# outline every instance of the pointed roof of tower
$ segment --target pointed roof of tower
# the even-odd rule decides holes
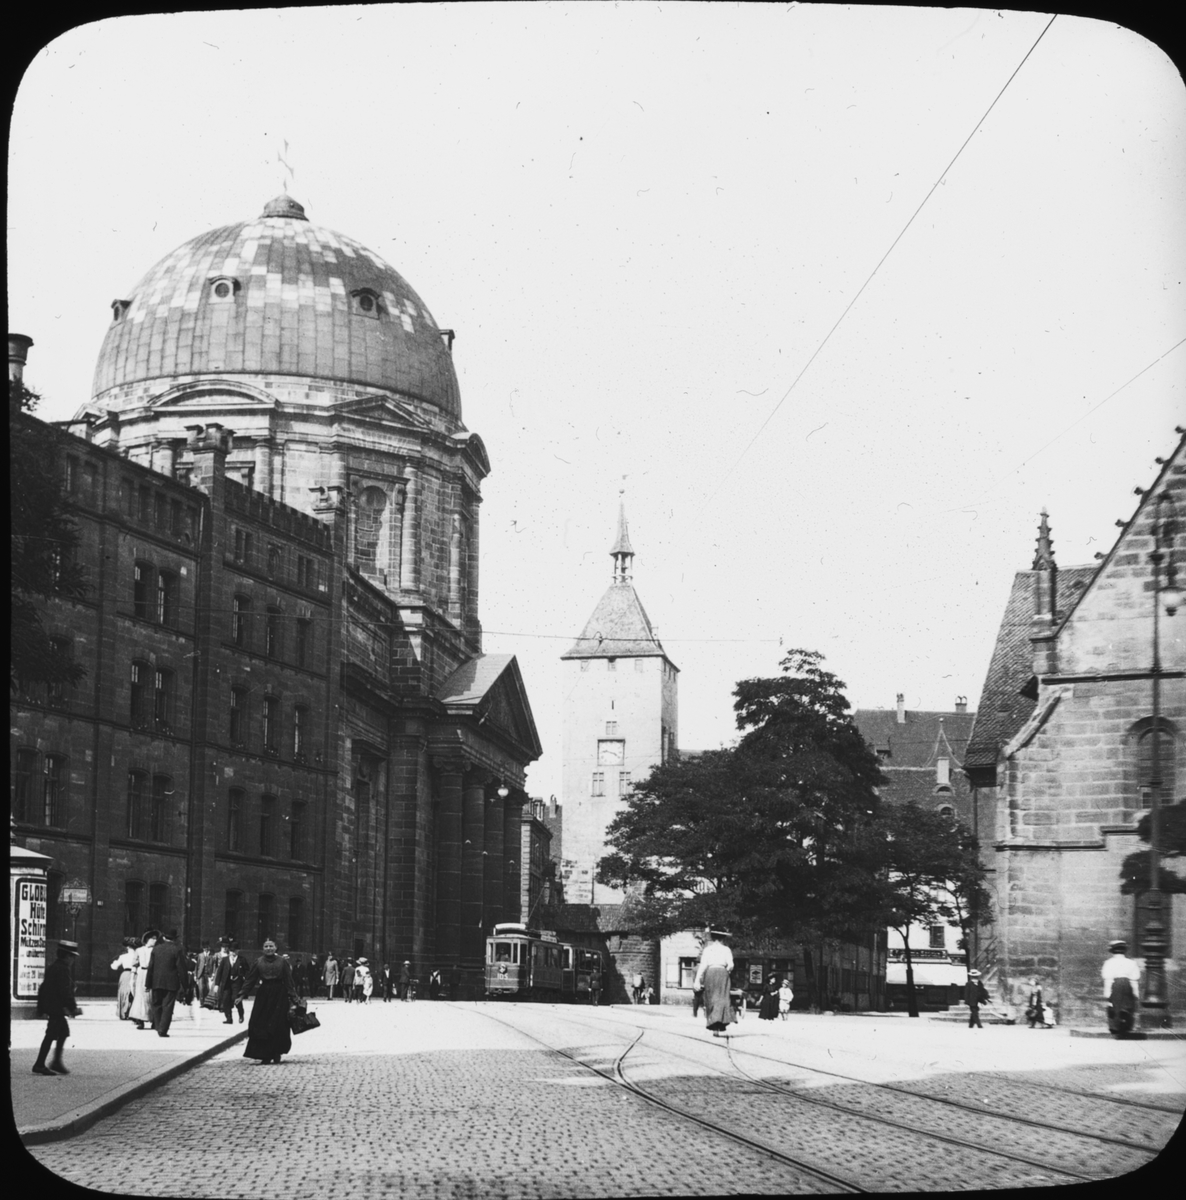
[[[1038,536],[1036,540],[1036,548],[1035,555],[1032,565],[1032,570],[1048,569],[1055,566],[1055,562],[1047,510],[1044,507],[1041,511]]]
[[[617,537],[610,552],[614,560],[613,582],[601,598],[580,635],[561,659],[615,658],[620,657],[667,657],[630,579],[630,561],[634,555],[629,536],[623,501],[620,501]]]

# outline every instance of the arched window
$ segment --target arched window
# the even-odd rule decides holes
[[[127,837],[140,840],[144,835],[145,813],[147,805],[148,783],[148,773],[138,770],[130,770],[128,774],[126,823]]]
[[[265,642],[265,652],[268,658],[279,658],[281,654],[281,644],[282,610],[276,606],[269,606],[266,611]]]
[[[165,843],[170,840],[169,808],[174,791],[172,778],[165,775],[154,775],[152,782],[152,801],[150,835],[152,841]]]
[[[362,491],[356,506],[355,531],[355,564],[362,573],[374,575],[385,569],[388,561],[385,542],[389,533],[387,519],[387,495],[381,487],[369,486]]]
[[[245,797],[244,790],[237,788],[231,788],[228,792],[226,837],[227,851],[241,851],[243,847],[243,816]],[[235,936],[228,928],[226,936]]]
[[[147,728],[152,722],[152,690],[155,680],[153,669],[149,663],[137,660],[131,664],[130,687],[130,721],[133,728]]]
[[[236,594],[233,599],[232,616],[232,642],[239,647],[248,647],[250,642],[250,616],[251,602],[249,597]]]

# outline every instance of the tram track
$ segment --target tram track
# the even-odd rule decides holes
[[[872,1124],[978,1155],[1041,1171],[1045,1177],[1041,1182],[1054,1185],[1073,1182],[1096,1182],[1109,1176],[1089,1174],[1061,1165],[938,1131],[921,1128],[915,1124],[812,1096],[751,1075],[738,1065],[729,1052],[732,1074],[766,1095],[835,1111],[851,1122]],[[703,1046],[706,1042],[674,1031],[627,1025],[636,1032],[615,1062],[611,1074],[548,1042],[513,1022],[501,1022],[558,1054],[608,1078],[642,1099],[734,1141],[738,1141],[791,1166],[848,1191],[885,1190],[880,1187],[871,1189],[856,1179],[837,1174],[811,1161],[789,1155],[785,1151],[663,1098],[628,1075],[625,1063],[647,1032],[690,1039]],[[608,1025],[552,1010],[551,1018],[604,1034]],[[692,1062],[702,1069],[705,1064],[694,1058],[664,1049],[658,1053]],[[1148,1147],[1128,1146],[1145,1154],[1157,1154]],[[710,1067],[719,1078],[730,1079],[729,1073]],[[984,1110],[963,1106],[977,1115],[985,1115]],[[908,1093],[916,1101],[930,1098]],[[1088,1136],[1075,1131],[1059,1130],[1077,1136]],[[842,1077],[871,1087],[866,1081]],[[1014,1118],[991,1114],[1001,1121]],[[609,1025],[620,1025],[624,1023],[613,1021]]]
[[[505,1020],[488,1012],[482,1012],[487,1018],[510,1029],[542,1046],[547,1050],[613,1083],[648,1103],[733,1142],[739,1144],[846,1193],[865,1194],[871,1190],[852,1180],[845,1179],[786,1153],[761,1141],[703,1117],[654,1095],[627,1079],[622,1069],[622,1063],[646,1031],[641,1029],[615,1060],[612,1070],[607,1071],[549,1043],[516,1023]]]
[[[970,1113],[1007,1119],[1012,1122],[1050,1131],[1072,1135],[1153,1155],[1160,1153],[1158,1148],[1130,1139],[1107,1134],[1090,1132],[1083,1129],[1036,1118],[1011,1114],[1006,1116],[988,1105],[972,1103],[898,1084],[872,1081],[830,1069],[763,1054],[754,1050],[737,1048],[731,1044],[733,1039],[722,1039],[728,1054],[740,1053],[761,1060],[849,1083],[857,1084],[943,1105]],[[1121,1098],[1084,1090],[1055,1086],[993,1073],[991,1077],[1013,1086],[1051,1091],[1099,1102],[1159,1111],[1182,1118],[1182,1109]],[[703,1038],[678,1030],[662,1030],[665,1035],[688,1040],[698,1045],[706,1044]],[[798,1094],[795,1089],[783,1088],[789,1093]]]

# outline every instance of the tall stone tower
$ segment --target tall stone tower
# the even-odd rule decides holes
[[[563,860],[560,869],[569,903],[619,903],[623,894],[595,882],[596,861],[606,852],[605,835],[610,822],[623,808],[632,784],[646,777],[652,768],[673,758],[677,748],[678,673],[655,634],[631,580],[633,556],[624,509],[620,506],[617,537],[610,552],[613,562],[613,578],[574,645],[561,658],[565,664],[563,756]]]

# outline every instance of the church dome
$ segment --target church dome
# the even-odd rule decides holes
[[[298,202],[283,195],[269,202],[258,219],[209,231],[189,241],[156,264],[124,299],[113,301],[113,317],[96,366],[93,394],[100,403],[109,391],[145,381],[190,375],[293,375],[385,389],[426,401],[461,422],[459,390],[451,354],[452,331],[441,331],[421,299],[391,266],[353,239],[310,223]]]

